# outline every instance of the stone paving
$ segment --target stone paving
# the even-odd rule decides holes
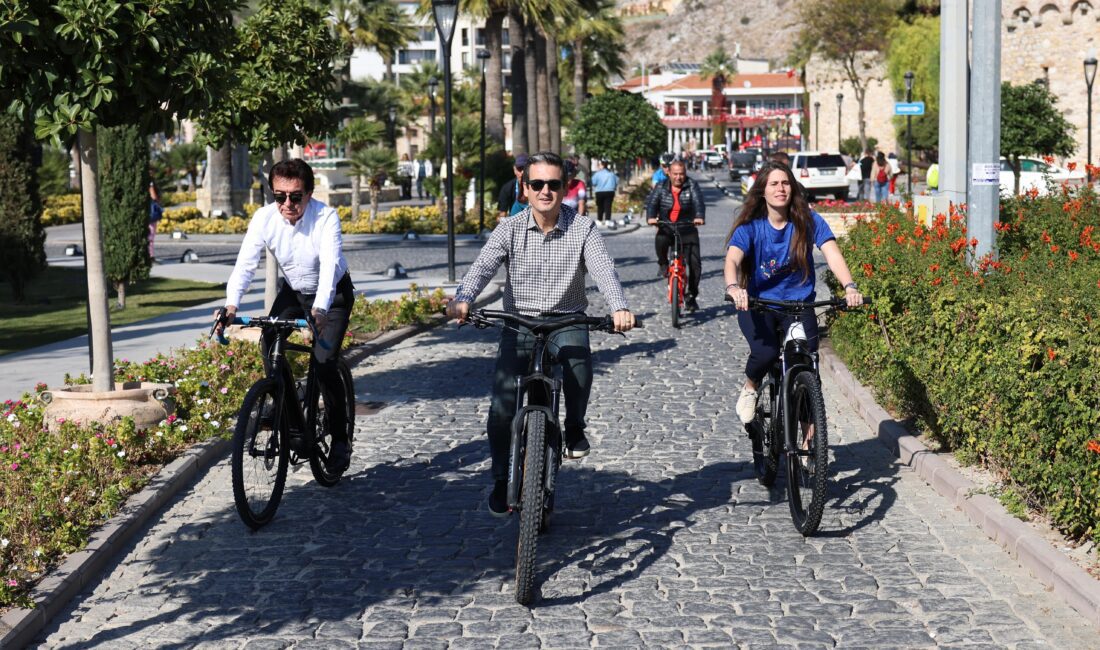
[[[588,418],[593,455],[565,465],[559,479],[557,512],[539,547],[540,597],[530,609],[515,604],[512,591],[516,523],[490,517],[484,505],[490,486],[484,428],[496,333],[466,328],[435,329],[369,359],[355,369],[359,401],[385,402],[380,412],[358,417],[355,459],[348,479],[329,491],[315,484],[305,466],[293,473],[276,519],[259,533],[248,533],[233,509],[228,460],[217,464],[167,509],[90,590],[81,595],[40,637],[41,647],[368,648],[702,647],[785,648],[1089,648],[1100,644],[1097,630],[1033,579],[954,508],[892,457],[834,390],[826,389],[834,474],[820,533],[805,539],[793,529],[782,489],[767,490],[753,479],[749,445],[732,411],[746,349],[726,308],[715,304],[722,291],[719,252],[734,204],[712,192],[716,205],[704,238],[705,268],[702,308],[679,333],[669,327],[648,231],[608,239],[636,312],[649,315],[646,328],[622,337],[593,333],[597,376]]]

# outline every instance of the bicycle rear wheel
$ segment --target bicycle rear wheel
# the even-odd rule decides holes
[[[263,379],[253,385],[242,402],[235,429],[232,452],[232,483],[236,508],[244,523],[254,530],[268,523],[273,517],[282,497],[286,479],[289,454],[284,433],[285,418],[277,416],[282,406],[279,400],[279,385],[275,379]]]
[[[766,487],[771,487],[776,481],[782,444],[779,426],[781,419],[778,413],[772,413],[775,403],[774,398],[777,387],[770,373],[764,379],[759,390],[758,407],[755,420],[749,425],[752,441],[754,470],[759,482]]]
[[[524,462],[520,500],[520,518],[516,554],[515,598],[520,605],[527,605],[532,601],[535,585],[537,538],[543,520],[546,422],[545,416],[539,412],[527,412],[524,423],[525,437]]]
[[[796,442],[796,446],[788,452],[788,499],[791,513],[796,529],[805,536],[812,535],[818,528],[823,512],[828,468],[827,427],[823,395],[817,378],[810,371],[801,371],[792,379],[790,399],[791,421],[796,430],[788,437]]]
[[[328,465],[333,439],[329,426],[328,412],[324,404],[323,396],[319,399],[316,430],[314,434],[314,449],[309,460],[311,470],[316,481],[324,487],[333,487],[339,482],[346,468],[337,470],[330,469]],[[353,450],[355,417],[354,386],[350,370],[341,358],[338,362],[338,370],[345,399],[345,420],[347,427],[346,433],[349,443]]]

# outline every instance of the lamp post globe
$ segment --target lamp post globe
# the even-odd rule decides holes
[[[392,148],[396,151],[396,118],[397,112],[395,107],[391,106],[388,110],[389,123],[390,129],[390,143]]]
[[[814,146],[815,150],[819,150],[819,129],[820,125],[819,120],[819,114],[821,105],[820,101],[815,101],[813,105],[814,109]]]
[[[1087,163],[1086,168],[1089,182],[1092,182],[1091,156],[1092,148],[1092,110],[1091,106],[1092,90],[1097,68],[1097,59],[1094,52],[1090,52],[1088,57],[1084,61],[1084,71],[1087,90]]]
[[[451,104],[452,84],[450,66],[450,48],[456,21],[459,0],[432,0],[432,10],[442,50],[443,66],[445,129],[445,184],[448,258],[448,282],[455,282],[455,238],[453,182],[454,175],[452,145],[452,108]]]
[[[433,134],[435,131],[435,120],[436,108],[435,101],[436,93],[439,82],[438,78],[433,76],[429,78],[427,85],[428,87],[429,109],[430,130]]]

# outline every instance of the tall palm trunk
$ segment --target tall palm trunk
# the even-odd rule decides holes
[[[540,150],[549,150],[551,145],[549,115],[550,111],[549,106],[548,73],[547,66],[546,39],[541,29],[535,29],[535,40],[536,86],[538,113],[537,134]]]
[[[509,20],[510,41],[512,49],[510,90],[512,102],[512,149],[515,154],[531,152],[528,134],[526,67],[525,34],[524,20],[518,9],[514,5],[510,8],[508,16]]]
[[[574,112],[574,120],[578,119],[582,108],[585,102],[587,94],[587,81],[584,57],[584,44],[583,39],[579,38],[572,43],[574,61],[573,72]],[[573,150],[575,154],[575,146]]]
[[[219,149],[207,148],[208,161],[206,182],[209,186],[211,206],[211,215],[220,212],[227,216],[233,214],[231,169],[232,149],[231,143],[227,141]]]
[[[527,127],[529,149],[534,152],[542,150],[539,138],[538,126],[540,119],[537,86],[537,27],[533,24],[527,24],[524,33],[524,39],[526,54],[524,62],[526,79],[525,87],[527,107]]]
[[[92,351],[91,369],[93,378],[93,389],[96,393],[114,390],[113,369],[113,354],[110,327],[107,284],[103,254],[102,230],[98,205],[98,166],[97,137],[94,130],[81,130],[78,134],[78,145],[80,152],[80,170],[82,190],[83,224],[86,252],[85,261],[88,292],[89,340]]]
[[[559,82],[558,65],[560,54],[556,35],[550,31],[546,36],[547,80],[548,100],[548,108],[549,148],[556,153],[562,154],[561,141],[560,88]]]
[[[500,145],[504,145],[505,139],[503,112],[502,46],[502,23],[508,11],[503,8],[493,7],[485,23],[485,41],[487,50],[491,55],[488,61],[486,75],[486,106],[485,110],[486,130],[487,138]]]

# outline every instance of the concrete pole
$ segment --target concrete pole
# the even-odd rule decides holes
[[[971,124],[969,142],[969,154],[968,234],[979,241],[974,254],[977,259],[994,252],[995,234],[994,224],[998,221],[999,201],[999,152],[1001,105],[1000,91],[1001,5],[1000,0],[975,0],[974,4],[972,53],[974,74],[970,86],[970,105],[973,115],[981,117]]]
[[[968,173],[967,156],[968,76],[968,0],[942,0],[941,7],[939,140],[940,193],[955,204],[966,203]],[[979,4],[988,0],[976,0]]]

